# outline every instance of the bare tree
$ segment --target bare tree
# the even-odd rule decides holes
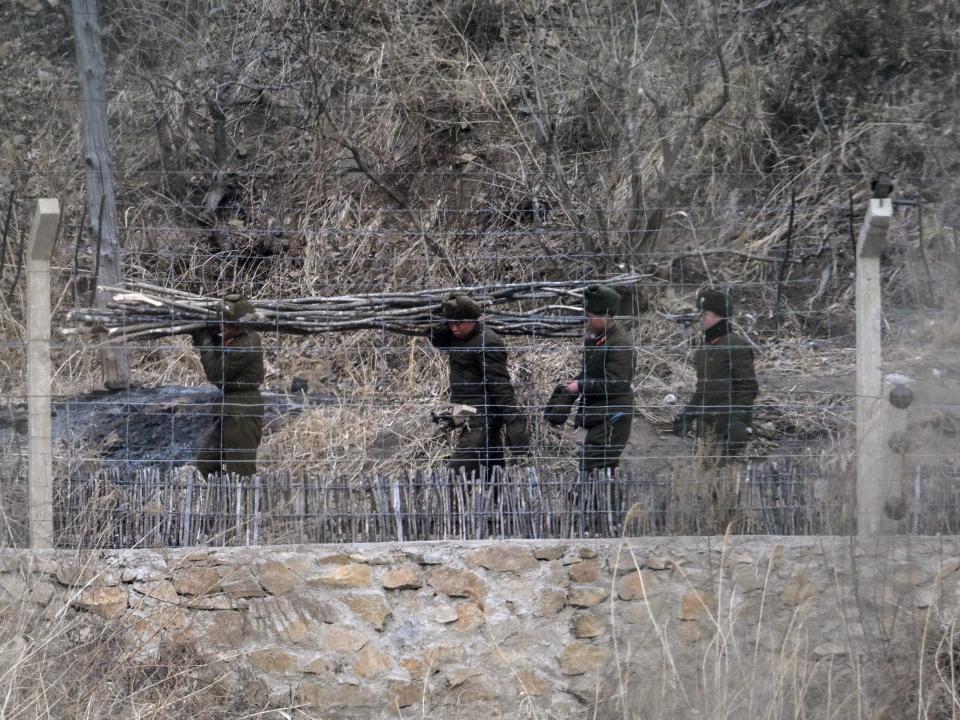
[[[105,63],[102,49],[97,0],[73,0],[72,5],[79,84],[83,139],[83,152],[86,175],[89,230],[95,241],[95,282],[99,285],[118,285],[122,277],[122,261],[118,234],[114,183],[105,84]],[[123,346],[100,349],[99,356],[104,384],[109,389],[122,389],[130,384],[130,374],[127,349]],[[105,306],[110,294],[97,289],[96,301],[98,306]]]

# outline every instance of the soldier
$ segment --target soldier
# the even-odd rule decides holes
[[[566,390],[581,397],[575,424],[587,430],[581,453],[580,466],[581,475],[601,469],[618,467],[620,456],[630,436],[633,410],[633,393],[631,385],[635,362],[633,341],[614,318],[621,301],[620,295],[612,288],[602,285],[590,285],[584,290],[585,326],[582,367],[581,374],[566,383]]]
[[[503,340],[480,320],[482,312],[478,303],[467,295],[453,294],[440,305],[445,321],[431,327],[429,337],[433,345],[447,354],[449,361],[449,396],[452,403],[470,406],[476,409],[476,414],[470,417],[461,432],[450,460],[450,468],[470,475],[504,465],[504,454],[502,435],[505,427],[507,443],[516,452],[524,452],[529,445],[526,421],[517,404],[507,366],[507,353]]]
[[[209,329],[196,330],[192,335],[206,376],[222,393],[216,421],[202,443],[196,462],[197,469],[204,475],[223,472],[249,476],[256,474],[256,455],[262,436],[264,406],[259,387],[264,379],[264,365],[260,334],[242,327],[243,320],[255,312],[253,305],[240,295],[232,294],[224,297],[225,308],[219,334]]]
[[[759,391],[755,375],[752,348],[746,339],[731,331],[728,324],[733,311],[732,298],[722,290],[702,289],[697,296],[697,307],[700,311],[700,325],[704,336],[693,356],[697,379],[696,391],[684,409],[674,420],[674,432],[684,436],[696,420],[696,433],[708,451],[724,457],[732,457],[741,452],[751,437],[749,429],[754,401]]]

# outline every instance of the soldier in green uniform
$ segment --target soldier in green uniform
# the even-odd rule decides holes
[[[263,399],[259,389],[264,379],[263,351],[259,334],[243,327],[243,319],[255,313],[253,305],[242,296],[233,294],[224,297],[225,308],[219,334],[209,329],[195,331],[192,337],[207,379],[221,391],[222,397],[217,409],[217,419],[202,443],[196,461],[197,469],[204,475],[222,472],[250,477],[256,473],[256,455],[262,436],[264,408]]]
[[[580,395],[576,424],[587,430],[580,456],[580,470],[582,475],[597,470],[618,467],[620,457],[630,435],[633,411],[633,392],[631,384],[635,365],[634,342],[614,317],[620,307],[621,297],[614,289],[603,285],[590,285],[584,290],[585,325],[582,366],[580,374],[566,384],[567,392]]]
[[[444,321],[431,327],[429,335],[431,343],[449,357],[449,397],[451,403],[466,405],[476,409],[476,414],[470,417],[461,431],[450,459],[450,468],[468,475],[486,472],[504,464],[503,434],[505,429],[507,443],[515,453],[525,452],[529,445],[526,420],[517,403],[508,370],[506,347],[498,334],[484,324],[481,319],[482,310],[478,303],[467,295],[453,294],[440,305]]]
[[[708,455],[723,458],[735,456],[743,450],[750,438],[750,427],[753,404],[758,392],[758,385],[755,374],[752,348],[746,339],[731,331],[729,324],[733,311],[732,299],[727,293],[714,289],[702,289],[697,296],[697,306],[700,311],[700,325],[704,336],[692,356],[697,378],[696,391],[684,409],[674,420],[674,432],[684,435],[696,424],[696,436],[701,440]]]

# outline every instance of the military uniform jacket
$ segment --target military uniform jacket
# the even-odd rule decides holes
[[[619,324],[611,321],[604,336],[596,339],[585,335],[584,342],[582,373],[576,378],[581,388],[581,400],[576,424],[585,428],[590,428],[619,413],[633,414],[633,391],[631,386],[635,363],[635,352],[632,340]]]
[[[734,333],[728,332],[713,338],[706,337],[694,352],[693,359],[697,377],[696,391],[688,406],[688,410],[704,415],[749,414],[758,393],[758,385],[755,375],[752,348],[744,338]]]
[[[261,339],[258,333],[251,331],[245,331],[231,340],[213,345],[213,340],[200,344],[200,360],[208,380],[226,394],[257,392],[265,377]]]
[[[447,354],[449,359],[450,402],[476,407],[478,414],[485,415],[507,422],[517,417],[519,413],[507,366],[507,353],[505,345],[497,333],[478,322],[474,332],[466,339],[457,339],[446,324],[437,324],[431,328],[429,337],[433,345]]]

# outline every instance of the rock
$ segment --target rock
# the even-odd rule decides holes
[[[139,581],[139,582],[160,580],[168,578],[165,568],[159,567],[152,565],[138,565],[133,567],[127,566],[123,567],[121,573],[121,581],[125,583]]]
[[[428,578],[429,585],[438,591],[451,597],[468,597],[473,599],[482,606],[487,592],[486,584],[473,572],[444,567],[439,567],[430,572]]]
[[[606,664],[610,656],[610,651],[605,647],[585,642],[575,641],[566,647],[559,657],[561,670],[564,675],[579,675],[599,670]]]
[[[616,615],[616,620],[617,624],[622,623],[633,625],[639,625],[648,626],[651,622],[651,607],[646,603],[625,603],[617,606]]]
[[[110,587],[91,587],[84,590],[71,603],[80,608],[109,619],[122,616],[128,607],[127,590],[121,587],[112,586]]]
[[[270,594],[276,596],[283,595],[291,591],[298,584],[299,577],[282,563],[274,561],[268,561],[260,566],[257,573],[257,580],[264,590]]]
[[[567,598],[567,604],[574,607],[587,608],[594,607],[605,601],[609,597],[609,593],[606,589],[596,588],[583,588],[581,589],[575,589],[570,591]]]
[[[681,599],[681,603],[679,615],[680,620],[689,621],[697,620],[701,618],[709,616],[716,604],[716,601],[712,593],[693,590],[684,594]]]
[[[703,638],[705,634],[701,626],[698,622],[693,621],[689,622],[680,622],[677,630],[677,634],[680,640],[689,643],[694,643],[699,642]]]
[[[295,618],[288,621],[283,621],[279,633],[283,638],[295,644],[300,643],[309,637],[313,626],[301,618]]]
[[[216,594],[196,596],[183,601],[183,605],[189,609],[208,610],[229,610],[234,609],[238,605],[237,601],[226,595],[221,593]]]
[[[174,588],[180,595],[199,596],[220,592],[220,575],[210,567],[192,567],[175,571],[173,578]]]
[[[480,607],[474,603],[470,602],[460,603],[456,611],[457,614],[456,629],[461,632],[468,632],[476,629],[484,624],[485,620],[484,614]]]
[[[55,594],[55,587],[50,583],[42,581],[34,583],[30,590],[30,598],[33,603],[42,606],[46,606],[53,598]]]
[[[558,590],[544,590],[540,595],[537,606],[537,614],[542,617],[551,617],[556,615],[562,610],[566,603],[566,594]]]
[[[642,600],[653,595],[658,589],[659,582],[653,573],[649,571],[642,570],[639,572],[635,571],[619,579],[617,586],[617,593],[619,598],[626,601],[637,600]]]
[[[592,559],[597,557],[597,552],[595,549],[587,547],[582,547],[579,551],[579,557],[582,559]]]
[[[0,597],[4,602],[11,603],[17,602],[25,598],[29,592],[26,582],[18,575],[8,574],[0,575]]]
[[[218,563],[217,557],[213,551],[208,549],[197,549],[189,552],[180,559],[180,564],[191,564],[195,567],[211,567]]]
[[[233,599],[265,597],[266,593],[252,573],[247,567],[236,567],[228,570],[221,579],[220,583],[222,590]]]
[[[955,572],[960,568],[960,558],[956,557],[952,557],[944,560],[939,569],[937,574],[936,581],[942,581],[946,576]]]
[[[270,686],[263,680],[258,679],[244,683],[240,692],[240,696],[244,703],[253,706],[263,707],[269,704],[270,700]]]
[[[337,684],[324,681],[307,681],[297,685],[295,696],[296,701],[321,712],[323,717],[361,717],[361,715],[354,714],[346,715],[336,712],[340,709],[353,709],[358,708],[381,709],[384,704],[384,698],[376,689],[368,684],[361,685]],[[374,713],[364,713],[362,717],[372,717]]]
[[[383,630],[386,619],[391,615],[391,611],[384,597],[378,594],[350,594],[341,599],[356,616],[369,623],[378,631]]]
[[[368,637],[353,629],[340,625],[325,625],[320,627],[317,649],[335,653],[351,653],[360,650],[368,641]]]
[[[544,677],[533,671],[524,670],[517,672],[516,677],[520,690],[524,695],[531,696],[541,696],[550,694],[552,688],[550,684]]]
[[[173,586],[173,583],[168,580],[159,580],[151,582],[138,582],[133,584],[134,590],[148,597],[173,605],[179,604],[180,598]]]
[[[403,708],[421,704],[424,697],[425,688],[423,684],[412,682],[392,681],[388,687],[388,693],[390,700],[390,707],[396,707]]]
[[[370,645],[366,645],[360,652],[353,666],[354,673],[365,678],[373,678],[388,672],[393,666],[392,658],[384,652]]]
[[[318,657],[308,662],[302,669],[302,672],[306,674],[320,675],[332,678],[336,673],[337,668],[335,663],[324,657]]]
[[[450,687],[453,691],[444,696],[442,703],[446,705],[455,705],[461,708],[473,706],[483,706],[499,699],[504,695],[505,690],[512,691],[512,686],[506,686],[477,670],[466,670],[461,673],[462,679],[451,676]],[[457,717],[461,717],[458,712]]]
[[[400,664],[402,668],[406,670],[412,679],[423,679],[428,671],[432,669],[425,658],[406,657],[400,660]]]
[[[847,655],[849,651],[848,647],[839,641],[827,641],[815,647],[813,652],[816,657],[821,658]]]
[[[131,624],[132,632],[139,636],[138,641],[145,644],[157,639],[163,633],[180,630],[186,627],[189,621],[187,614],[181,609],[173,607],[160,607],[155,609],[148,614],[134,619]]]
[[[644,564],[645,567],[651,570],[658,571],[669,570],[673,568],[675,564],[671,559],[657,556],[652,556],[647,558]]]
[[[519,573],[539,567],[539,563],[528,548],[511,545],[493,545],[476,551],[467,555],[466,561],[472,567],[479,566],[495,572],[510,572]]]
[[[413,565],[407,565],[392,569],[386,572],[382,580],[383,587],[388,590],[418,589],[422,587],[422,580],[417,566]]]
[[[578,614],[573,620],[571,629],[575,637],[580,639],[597,637],[605,633],[606,629],[606,623],[596,616],[591,614]]]
[[[442,624],[447,624],[452,623],[458,620],[458,615],[456,607],[449,605],[440,605],[432,612],[432,617],[435,622]]]
[[[895,571],[893,576],[894,582],[905,585],[920,586],[932,580],[931,574],[925,568],[911,564],[899,568]]]
[[[595,559],[590,559],[570,566],[569,571],[569,575],[572,582],[577,583],[591,583],[599,581],[599,561]]]
[[[440,565],[445,564],[448,560],[442,553],[436,552],[421,552],[406,550],[404,554],[410,561],[419,565]]]
[[[241,644],[245,636],[245,628],[244,615],[239,611],[229,610],[231,611],[214,611],[212,621],[203,634],[205,641],[221,647],[235,648]]]
[[[551,545],[537,548],[533,550],[533,555],[537,560],[548,561],[552,561],[561,559],[565,555],[567,548],[565,545]]]
[[[781,600],[785,605],[793,607],[798,606],[814,596],[814,590],[805,573],[801,572],[796,575],[792,580],[785,585],[780,595]]]
[[[61,563],[56,570],[55,577],[60,584],[69,587],[77,587],[97,584],[98,585],[103,583],[96,582],[97,575],[94,569],[87,566],[82,566],[70,563]]]
[[[452,669],[447,672],[447,681],[448,685],[451,689],[459,687],[468,680],[481,674],[480,670],[470,667],[468,668],[458,668]]]
[[[758,567],[751,565],[736,565],[733,570],[733,577],[738,586],[745,592],[753,592],[762,589],[764,585],[764,577],[758,576]]]
[[[350,564],[333,566],[323,571],[317,576],[309,580],[311,584],[332,588],[360,588],[369,586],[372,579],[372,570],[368,565]]]
[[[283,674],[296,673],[298,664],[296,657],[291,654],[281,650],[275,649],[265,649],[250,652],[248,656],[251,665],[254,669],[264,672]]]
[[[484,638],[491,640],[497,644],[502,644],[514,636],[521,634],[529,625],[515,617],[503,617],[500,613],[496,613],[492,616],[485,615],[485,620],[487,625],[483,632]],[[519,643],[520,638],[516,639]]]

